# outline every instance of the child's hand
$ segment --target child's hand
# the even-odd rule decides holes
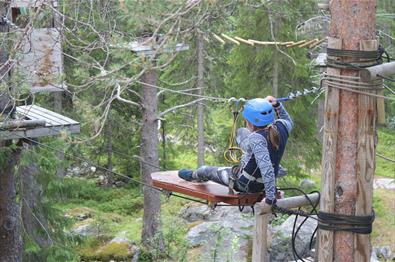
[[[271,96],[267,96],[265,99],[270,102],[273,106],[277,104],[277,101],[275,97]]]

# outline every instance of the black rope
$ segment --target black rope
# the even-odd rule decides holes
[[[302,262],[306,261],[297,252],[295,243],[296,241],[297,235],[304,224],[309,217],[315,220],[319,220],[311,215],[318,215],[317,208],[319,202],[320,194],[318,191],[314,191],[310,192],[310,194],[314,193],[318,193],[319,195],[318,201],[315,204],[306,193],[302,190],[298,188],[290,187],[288,188],[279,188],[279,190],[288,191],[297,191],[305,196],[309,203],[312,208],[310,212],[303,211],[300,207],[298,210],[287,209],[274,205],[272,206],[272,210],[275,215],[276,212],[291,215],[296,215],[293,225],[291,240],[292,253],[295,261],[302,261]],[[310,239],[310,249],[312,248],[313,240],[317,231],[316,227]],[[296,227],[297,221],[299,216],[305,217],[298,227]]]
[[[353,50],[345,50],[339,49],[327,48],[327,54],[328,56],[341,57],[349,57],[363,59],[375,59],[380,58],[383,52],[383,49],[379,48],[379,49],[373,51]]]
[[[346,215],[329,213],[320,211],[318,214],[319,220],[318,228],[325,230],[334,231],[343,231],[361,234],[370,234],[372,231],[372,224],[375,218],[375,214],[372,209],[372,214],[368,216],[364,216]]]
[[[389,63],[391,59],[389,55],[381,45],[380,45],[378,49],[373,51],[353,50],[343,50],[339,49],[327,48],[327,56],[328,54],[327,63],[327,67],[342,69],[351,69],[358,70],[369,67],[381,64],[383,63],[383,54],[385,54]],[[350,61],[346,62],[342,61],[338,61],[338,60],[330,57],[349,57],[358,59],[362,59],[364,60]]]

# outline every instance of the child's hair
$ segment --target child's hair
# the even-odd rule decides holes
[[[269,139],[272,145],[275,149],[276,150],[278,150],[280,142],[279,134],[276,126],[274,125],[269,125],[268,128]]]
[[[271,124],[271,125],[266,126],[268,131],[268,138],[270,142],[276,151],[277,150],[278,150],[280,142],[279,134],[276,126]],[[266,127],[258,127],[254,126],[254,130],[256,130],[261,129]]]

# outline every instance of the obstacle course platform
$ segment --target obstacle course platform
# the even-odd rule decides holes
[[[152,181],[154,186],[170,192],[174,192],[184,194],[189,196],[206,200],[210,204],[214,204],[222,202],[230,205],[241,206],[251,206],[260,201],[264,198],[264,192],[258,193],[242,193],[230,194],[228,187],[210,181],[204,182],[188,182],[178,177],[177,171],[165,171],[161,172],[156,172],[151,174]]]
[[[39,126],[32,128],[21,126],[22,127],[17,127],[12,130],[0,130],[0,140],[17,139],[23,138],[25,137],[30,138],[34,138],[46,136],[57,135],[61,134],[62,132],[66,132],[70,134],[75,134],[80,132],[80,123],[69,118],[44,108],[40,107],[36,105],[29,105],[25,106],[18,106],[16,109],[16,113],[18,120],[29,120],[43,122],[46,124],[43,126]]]

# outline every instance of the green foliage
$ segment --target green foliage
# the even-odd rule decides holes
[[[22,155],[19,165],[22,166],[27,165],[33,161],[37,163],[40,171],[37,182],[41,185],[41,189],[43,193],[43,197],[37,205],[41,205],[43,209],[43,214],[47,221],[52,245],[46,248],[38,246],[29,235],[24,234],[25,247],[24,256],[27,261],[46,261],[50,262],[59,261],[80,261],[79,256],[73,248],[77,241],[64,233],[63,229],[70,225],[71,221],[66,218],[55,205],[58,200],[58,195],[54,193],[60,189],[59,182],[60,178],[55,175],[59,162],[53,152],[49,148],[41,147],[36,147],[30,146]],[[45,139],[44,141],[48,146],[57,150],[65,147],[61,140]]]

